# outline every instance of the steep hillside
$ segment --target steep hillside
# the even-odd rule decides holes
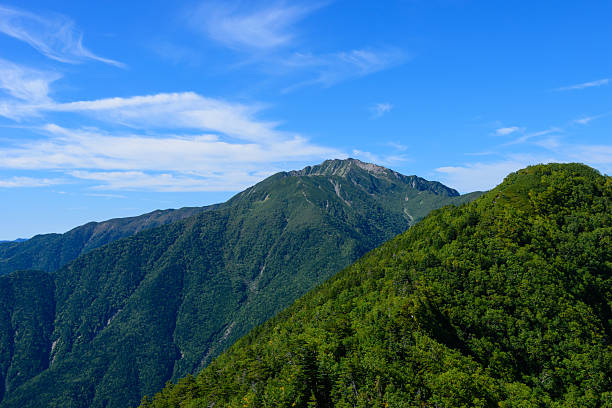
[[[0,406],[121,407],[138,404],[143,396],[160,390],[166,382],[198,371],[249,330],[277,313],[305,293],[383,242],[402,232],[433,208],[467,199],[443,185],[416,177],[407,177],[383,168],[353,160],[336,160],[295,172],[277,174],[237,195],[226,203],[187,219],[140,233],[89,252],[52,274],[55,285],[55,316],[52,334],[48,342],[48,368],[19,387],[8,390]]]
[[[49,352],[55,312],[54,293],[54,285],[52,277],[48,274],[43,272],[19,272],[6,276],[0,276],[0,385],[0,399],[48,367],[49,363]]]
[[[212,207],[187,207],[182,209],[158,210],[140,216],[114,219],[101,222],[91,222],[73,229],[63,234],[44,234],[35,236],[28,240],[5,242],[0,242],[0,276],[18,270],[34,269],[50,272],[54,271],[87,252],[119,239],[130,236],[145,230],[184,219],[211,208]]]
[[[458,208],[448,207],[434,212],[415,227],[377,249],[306,296],[263,326],[256,328],[194,378],[189,376],[142,403],[143,408],[160,407],[515,407],[612,407],[612,179],[578,163],[531,166],[507,177],[502,184],[473,203]]]

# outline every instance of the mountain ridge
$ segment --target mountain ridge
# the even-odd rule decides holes
[[[470,204],[435,210],[419,224],[376,249],[307,294],[267,323],[254,329],[195,377],[188,376],[141,403],[143,408],[186,406],[264,407],[433,406],[462,407],[600,407],[612,402],[612,178],[581,164],[534,165],[509,175],[502,184]]]
[[[216,205],[201,207],[186,207],[178,209],[157,210],[137,216],[111,219],[99,222],[92,221],[72,229],[64,233],[38,234],[29,239],[22,241],[0,242],[0,275],[6,274],[18,270],[34,269],[52,272],[86,252],[122,238],[127,237],[144,230],[176,221],[216,207]]]
[[[410,179],[375,177],[360,167],[354,166],[348,178],[335,175],[292,175],[278,173],[236,195],[225,203],[196,215],[115,241],[86,253],[53,273],[55,308],[52,335],[49,339],[49,368],[10,385],[0,407],[4,408],[36,404],[43,406],[72,406],[79,403],[94,407],[122,407],[139,402],[142,396],[159,390],[165,382],[198,371],[250,329],[277,313],[298,297],[381,243],[408,228],[433,208],[472,198],[416,189],[409,183]],[[20,362],[14,359],[0,364],[9,369]]]
[[[411,184],[413,188],[418,189],[421,191],[428,190],[437,193],[443,193],[453,197],[461,195],[456,190],[448,187],[437,181],[429,181],[415,175],[407,176],[390,169],[372,163],[368,163],[352,158],[346,159],[335,159],[327,160],[320,164],[313,166],[308,166],[301,170],[285,172],[291,176],[337,176],[350,178],[352,172],[356,169],[360,169],[375,177],[384,177],[387,179],[397,179]]]
[[[202,211],[206,211],[229,205],[251,190],[251,186],[243,192],[237,194],[226,202],[200,207],[186,207],[178,209],[157,210],[137,216],[111,219],[99,222],[90,222],[74,228],[64,233],[39,234],[27,240],[0,242],[0,275],[19,270],[35,269],[50,272],[54,271],[81,255],[91,250],[142,231],[190,217]],[[429,181],[417,176],[405,176],[392,170],[370,163],[366,163],[356,159],[341,159],[328,160],[318,165],[306,167],[300,170],[281,172],[271,176],[272,179],[287,177],[315,176],[348,179],[358,186],[370,186],[368,193],[376,193],[376,185],[372,180],[383,179],[390,182],[398,182],[409,184],[415,189],[424,192],[428,191],[441,196],[455,197],[451,203],[458,204],[482,193],[478,192],[461,195],[455,190],[435,181]],[[419,212],[409,215],[414,219],[420,219],[424,214]],[[336,191],[340,199],[341,193]]]

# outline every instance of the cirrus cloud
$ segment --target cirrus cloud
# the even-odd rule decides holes
[[[203,32],[213,40],[231,48],[256,50],[258,51],[276,48],[290,44],[295,39],[294,25],[321,6],[316,4],[298,4],[286,5],[281,3],[267,4],[262,7],[244,7],[244,4],[233,2],[209,2],[202,3],[196,10],[191,12],[188,21],[195,30]]]
[[[58,14],[43,16],[15,8],[0,5],[0,32],[28,44],[42,54],[51,59],[65,63],[77,64],[87,60],[93,60],[120,67],[125,65],[114,60],[98,56],[82,45],[83,34],[75,27],[74,22],[65,16]]]
[[[580,90],[588,88],[604,86],[604,85],[608,85],[610,83],[610,79],[609,78],[605,78],[599,80],[583,83],[567,86],[555,89],[558,91],[563,91]]]
[[[495,130],[495,135],[502,136],[510,135],[511,134],[522,130],[520,128],[516,126],[511,126],[513,127],[506,127],[500,128]]]

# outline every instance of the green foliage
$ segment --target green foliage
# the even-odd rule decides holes
[[[150,213],[135,217],[113,219],[99,223],[91,222],[73,229],[63,234],[48,234],[38,235],[28,240],[12,242],[0,242],[0,276],[18,270],[36,269],[49,272],[53,272],[86,252],[122,238],[130,236],[145,230],[177,221],[215,207],[184,208],[173,210],[158,210]]]
[[[52,278],[44,272],[30,271],[24,271],[5,276],[0,276],[0,385],[0,401],[5,393],[9,393],[48,367],[49,362],[50,340],[53,329],[54,307],[54,286]]]
[[[49,347],[49,367],[6,395],[0,404],[3,408],[29,406],[69,407],[123,407],[138,405],[143,395],[154,395],[169,380],[175,381],[189,373],[196,373],[252,328],[278,313],[299,297],[360,257],[366,252],[403,231],[433,208],[465,199],[447,187],[415,177],[406,177],[385,169],[352,160],[327,162],[300,172],[280,173],[250,188],[224,203],[185,220],[148,230],[89,252],[54,273],[56,310]],[[328,394],[329,378],[318,378],[316,349],[310,348],[296,356],[305,368],[297,374],[305,381],[303,404],[311,405]]]
[[[142,408],[181,407],[525,407],[600,407],[612,405],[612,179],[578,163],[531,166],[507,177],[501,185],[469,205],[439,209],[410,230],[377,249],[309,293],[273,319],[251,331],[194,378],[189,377],[142,401]]]

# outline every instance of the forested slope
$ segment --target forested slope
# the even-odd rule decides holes
[[[17,270],[33,269],[51,272],[56,270],[85,253],[106,244],[135,234],[144,230],[167,224],[190,217],[198,213],[214,207],[187,207],[179,209],[160,210],[134,217],[118,218],[101,222],[91,222],[75,228],[63,234],[45,234],[37,235],[28,240],[8,242],[0,242],[0,275],[7,274]]]
[[[55,313],[54,290],[54,283],[52,277],[45,272],[28,271],[15,273],[7,276],[0,276],[0,385],[0,401],[5,393],[9,393],[45,369],[49,366],[49,346],[53,329],[53,322]]]
[[[142,407],[447,407],[593,407],[612,406],[612,179],[580,164],[535,165],[508,176],[502,184],[471,204],[436,210],[419,224],[372,252],[307,295],[273,319],[250,332],[197,376],[185,378],[142,403]]]
[[[443,185],[354,160],[335,160],[294,172],[277,174],[246,190],[225,203],[184,220],[148,230],[88,252],[52,274],[55,287],[53,330],[39,359],[48,361],[48,367],[18,386],[8,389],[0,407],[48,406],[63,407],[125,407],[138,404],[143,396],[160,390],[166,382],[198,371],[249,330],[279,312],[305,293],[383,242],[404,231],[433,208],[470,199]],[[20,363],[18,357],[12,359],[12,365]]]

